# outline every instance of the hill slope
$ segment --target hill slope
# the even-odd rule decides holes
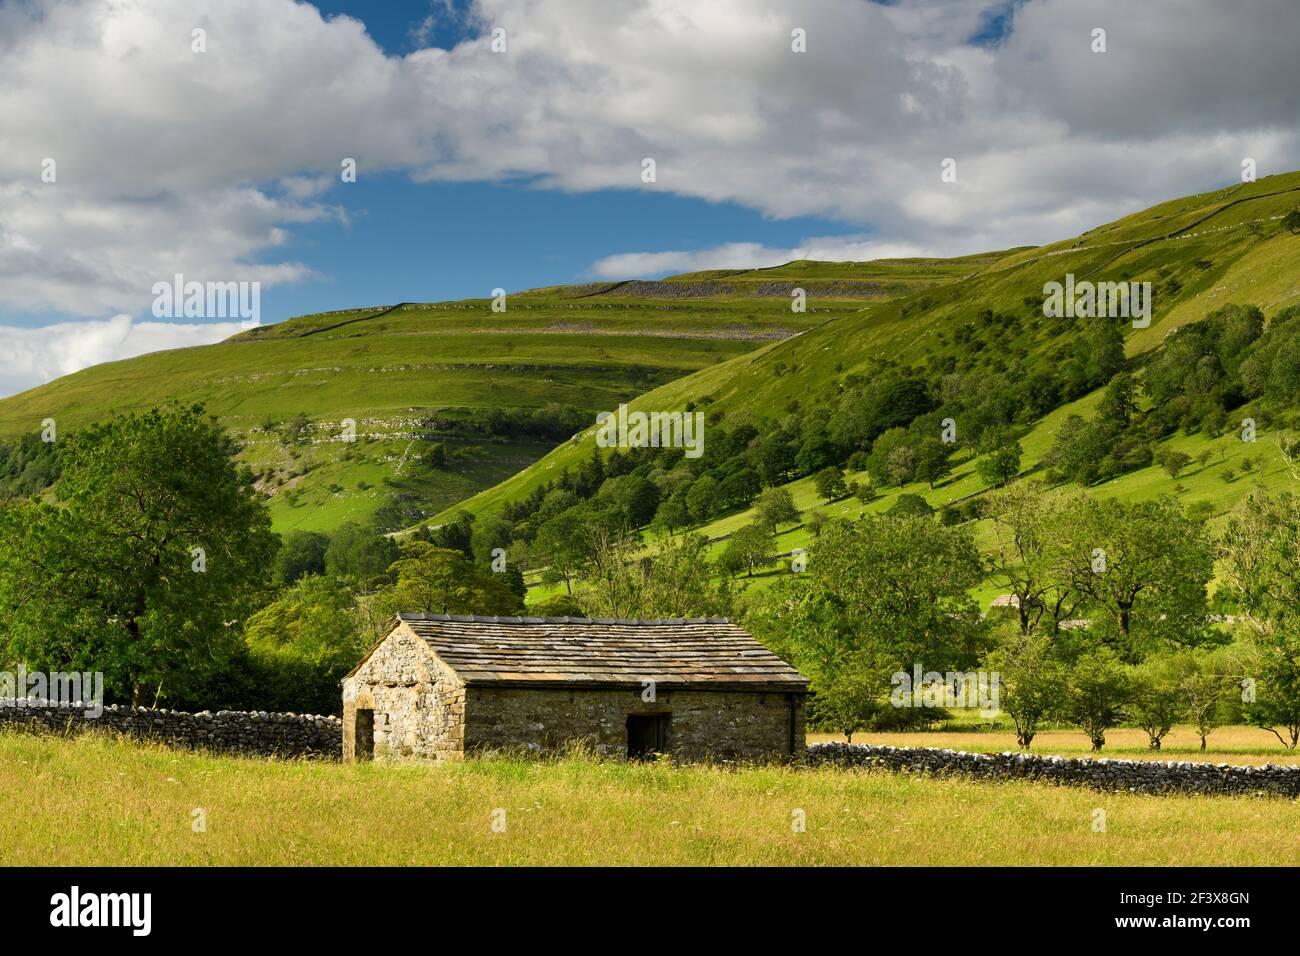
[[[692,276],[615,288],[561,287],[510,295],[504,312],[493,311],[489,300],[387,306],[306,316],[242,333],[216,345],[161,352],[96,366],[0,401],[0,441],[37,431],[44,418],[55,418],[62,433],[117,411],[145,408],[168,400],[203,401],[244,444],[243,456],[268,498],[277,529],[329,529],[348,519],[373,520],[390,530],[420,520],[516,473],[604,410],[657,386],[805,330],[835,315],[852,313],[901,294],[942,284],[971,269],[971,262],[909,261],[862,264],[794,263],[787,269],[742,271],[703,286]],[[804,313],[791,312],[788,293],[798,276],[835,285],[836,298]],[[343,420],[356,422],[356,443],[341,441]]]
[[[1300,171],[1160,204],[1074,238],[1038,248],[1013,250],[951,283],[917,291],[867,310],[837,314],[805,333],[700,371],[642,395],[630,407],[648,412],[704,408],[712,421],[734,422],[779,417],[795,403],[831,402],[850,375],[869,376],[886,365],[931,376],[947,371],[988,378],[1056,371],[1079,347],[1080,321],[1044,317],[1043,286],[1072,274],[1077,280],[1152,282],[1153,314],[1148,328],[1124,326],[1126,352],[1132,358],[1156,349],[1170,332],[1226,303],[1251,303],[1269,313],[1300,301],[1300,238],[1281,228],[1281,218],[1300,204]],[[589,457],[596,437],[593,427],[515,476],[435,518],[442,521],[461,508],[475,514],[492,513]],[[1044,447],[1050,434],[1035,440]],[[810,297],[810,308],[823,302]]]

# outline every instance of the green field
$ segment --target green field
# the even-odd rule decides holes
[[[1028,782],[984,783],[855,770],[770,767],[727,768],[603,762],[577,757],[544,762],[504,758],[441,764],[359,765],[209,756],[100,736],[70,738],[0,733],[0,784],[7,796],[0,814],[0,865],[945,865],[1290,865],[1300,854],[1300,801],[1276,799],[1109,794]],[[1091,829],[1097,807],[1106,811],[1106,832]],[[493,813],[504,810],[505,830],[493,832]],[[793,831],[796,810],[806,815],[806,832]],[[194,832],[195,809],[205,816],[206,831]]]

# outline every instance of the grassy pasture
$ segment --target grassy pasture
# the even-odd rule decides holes
[[[99,736],[72,738],[1,733],[0,738],[0,864],[7,865],[946,865],[1290,865],[1300,854],[1300,802],[1265,798],[1161,797],[1113,794],[1024,782],[981,783],[857,770],[621,764],[574,757],[544,762],[504,758],[443,765],[351,765],[210,756]],[[1106,810],[1107,832],[1092,832],[1094,809]],[[492,813],[505,810],[505,832],[492,832]],[[806,832],[793,832],[794,811],[806,813]],[[206,832],[193,830],[196,808],[206,815]]]

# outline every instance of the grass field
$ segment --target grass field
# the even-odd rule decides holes
[[[677,767],[600,762],[574,757],[548,762],[501,759],[437,765],[344,765],[208,756],[99,736],[72,738],[0,733],[0,865],[651,865],[1283,865],[1300,858],[1300,801],[1257,798],[1161,797],[1111,794],[1022,782],[995,784],[835,769]],[[1092,832],[1096,808],[1106,811],[1106,832]],[[505,832],[493,832],[493,813],[504,810]],[[807,815],[805,833],[791,827],[797,810]],[[205,814],[205,832],[194,832],[195,809]]]

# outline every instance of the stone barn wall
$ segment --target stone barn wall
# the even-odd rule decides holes
[[[792,706],[794,722],[794,754],[801,755],[805,748],[803,695],[778,692],[733,692],[660,689],[654,702],[642,701],[640,687],[616,690],[501,688],[470,685],[465,698],[464,744],[467,750],[524,748],[535,751],[556,749],[567,742],[585,740],[600,754],[617,757],[627,754],[627,715],[671,713],[669,748],[674,755],[686,759],[749,759],[789,756]]]
[[[374,711],[374,759],[401,758],[432,759],[463,755],[464,741],[465,689],[462,683],[443,667],[421,639],[399,631],[385,640],[353,675],[344,680],[343,756],[346,761],[356,757],[356,711],[362,707]]]

